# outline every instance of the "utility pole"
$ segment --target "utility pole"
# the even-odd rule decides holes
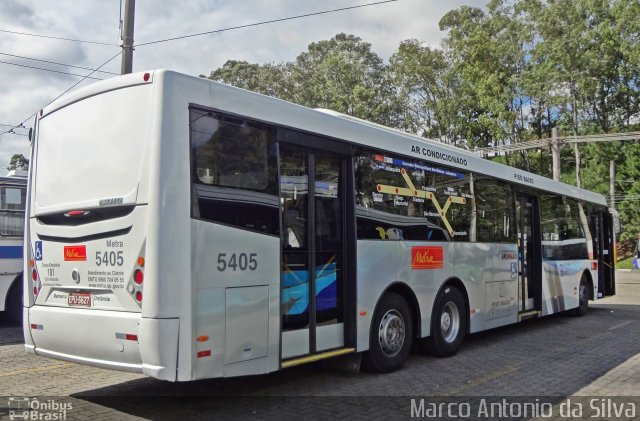
[[[124,30],[122,40],[122,51],[121,74],[128,74],[132,72],[134,33],[135,0],[126,0],[125,6],[124,25],[123,23]]]
[[[551,151],[552,157],[552,177],[554,181],[560,181],[560,150],[558,136],[558,130],[555,126],[552,129]]]
[[[615,216],[615,165],[614,160],[610,160],[610,184],[609,188],[610,192],[610,212]],[[613,254],[613,264],[615,268],[617,261],[617,255],[616,232],[615,222],[612,228],[612,232]]]

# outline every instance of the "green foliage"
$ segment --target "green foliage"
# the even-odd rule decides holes
[[[7,169],[10,171],[13,170],[28,170],[29,166],[29,160],[26,158],[21,154],[15,154],[10,158],[10,163]]]
[[[416,39],[403,40],[387,63],[373,51],[370,44],[355,36],[341,33],[330,39],[312,43],[291,62],[259,64],[230,60],[222,67],[211,72],[209,78],[314,108],[327,108],[470,149],[550,137],[552,128],[557,127],[561,136],[633,131],[640,114],[640,0],[490,0],[485,10],[467,6],[449,11],[440,19],[440,29],[446,33],[441,47],[428,46]],[[621,239],[632,239],[640,234],[640,143],[629,141],[623,143],[580,144],[580,180],[576,179],[575,165],[577,157],[569,146],[561,150],[561,181],[609,195],[609,160],[616,163],[616,198],[623,228]],[[545,176],[551,177],[551,160],[548,148],[511,153],[496,160]]]

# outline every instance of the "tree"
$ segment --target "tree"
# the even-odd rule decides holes
[[[442,50],[426,47],[419,40],[412,39],[401,42],[400,46],[390,59],[389,71],[393,82],[396,87],[403,110],[401,113],[400,128],[417,134],[455,144],[460,137],[460,133],[456,130],[457,124],[458,107],[455,105],[458,101],[456,78],[453,73],[446,56]]]
[[[10,160],[10,163],[8,169],[9,171],[14,170],[28,170],[29,166],[29,160],[25,158],[22,154],[14,154]]]
[[[328,40],[311,43],[306,51],[301,53],[295,61],[278,64],[251,64],[244,61],[229,60],[222,67],[211,72],[209,78],[239,87],[279,98],[312,108],[327,108],[382,124],[397,126],[399,105],[394,87],[390,82],[386,66],[381,58],[371,50],[371,45],[355,36],[341,33]]]
[[[394,89],[390,82],[384,61],[371,49],[370,44],[353,35],[341,33],[328,40],[311,43],[307,50],[297,57],[291,68],[291,78],[294,91],[294,103],[316,108],[327,108],[378,123],[395,126],[398,108]]]
[[[271,96],[287,100],[291,100],[293,95],[287,82],[287,64],[251,64],[245,61],[229,60],[222,67],[215,70],[210,73],[209,79],[215,80],[241,88]]]

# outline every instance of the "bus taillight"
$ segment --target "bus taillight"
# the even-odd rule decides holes
[[[136,264],[127,287],[128,291],[138,304],[141,304],[143,297],[144,268],[145,260],[143,256],[141,256],[136,259]]]
[[[39,280],[39,276],[36,268],[34,267],[32,271],[32,279],[34,284],[33,288],[33,292],[34,298],[37,298],[39,292],[41,287],[41,284]]]
[[[134,271],[134,275],[133,277],[136,284],[140,285],[143,283],[144,279],[144,275],[142,270],[141,269],[137,269]]]

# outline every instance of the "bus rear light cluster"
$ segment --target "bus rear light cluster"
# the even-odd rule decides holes
[[[31,275],[33,282],[33,292],[34,298],[37,298],[41,288],[41,284],[37,270],[34,266],[32,269],[32,275]]]
[[[134,265],[134,269],[127,288],[128,291],[138,304],[141,304],[143,299],[144,268],[145,260],[143,256],[141,256],[136,259],[136,264]]]

